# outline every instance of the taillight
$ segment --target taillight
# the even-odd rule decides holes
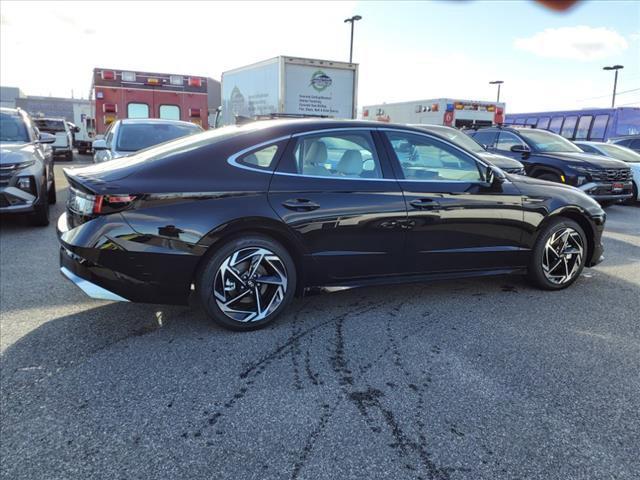
[[[71,187],[68,203],[69,210],[82,216],[88,216],[106,214],[124,210],[130,206],[135,200],[137,196],[131,195],[94,195],[83,192]]]
[[[93,208],[93,213],[98,215],[103,214],[110,213],[128,208],[136,198],[134,195],[96,195],[95,198]]]

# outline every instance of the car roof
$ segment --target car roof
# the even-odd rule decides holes
[[[0,112],[6,114],[16,116],[20,116],[21,112],[23,112],[19,109],[15,108],[4,107],[0,107]]]
[[[66,122],[66,119],[62,118],[50,117],[36,117],[38,118],[34,118],[34,121],[44,120],[49,121],[55,121]]]
[[[196,124],[189,122],[177,120],[161,119],[154,119],[150,118],[148,119],[120,119],[119,122],[124,125],[135,124],[159,124],[182,125],[197,126]]]

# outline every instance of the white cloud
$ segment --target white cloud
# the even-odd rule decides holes
[[[590,61],[618,55],[628,48],[628,43],[623,36],[614,30],[603,27],[576,26],[572,27],[550,28],[527,38],[519,38],[514,41],[515,48],[530,52],[538,56],[542,57]]]

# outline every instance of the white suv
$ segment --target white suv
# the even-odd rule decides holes
[[[73,155],[72,151],[73,145],[73,139],[71,131],[65,119],[59,118],[37,118],[33,120],[39,130],[39,131],[49,133],[55,136],[56,139],[52,146],[54,157],[63,156],[65,160],[70,161],[73,159]]]

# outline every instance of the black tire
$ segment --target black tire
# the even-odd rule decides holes
[[[78,153],[83,155],[87,153],[87,150],[84,148],[78,148]]]
[[[552,173],[544,173],[535,177],[542,180],[544,180],[557,183],[562,183],[559,175]]]
[[[625,206],[626,205],[634,205],[638,200],[638,188],[635,182],[635,180],[632,184],[632,186],[633,196],[630,198],[624,201]]]
[[[546,290],[560,290],[566,288],[575,282],[580,275],[585,265],[588,252],[588,244],[586,236],[583,230],[578,223],[570,219],[562,217],[559,217],[550,221],[539,234],[537,240],[533,249],[528,270],[528,276],[530,281],[539,288]],[[572,277],[567,282],[559,284],[549,280],[545,274],[543,266],[543,257],[545,253],[545,246],[547,242],[553,234],[566,228],[572,229],[580,236],[583,248],[583,254],[577,269]]]
[[[57,200],[57,195],[55,181],[55,175],[52,180],[51,186],[49,187],[48,194],[48,201],[49,205],[52,205],[56,204]]]
[[[67,152],[66,152],[64,156],[65,161],[72,161],[73,159],[73,152],[71,151]]]
[[[49,197],[47,192],[43,192],[41,196],[40,201],[36,204],[34,212],[30,215],[30,221],[31,225],[38,226],[48,226],[50,222],[49,219]],[[46,181],[45,183],[45,189],[46,187]]]
[[[269,237],[255,234],[251,234],[235,238],[212,251],[203,261],[203,264],[196,277],[196,294],[208,316],[218,324],[225,328],[238,331],[247,331],[261,328],[273,322],[276,318],[288,305],[292,300],[295,293],[297,280],[296,268],[292,257],[280,243]],[[263,319],[254,321],[244,322],[231,318],[222,311],[214,294],[215,283],[218,272],[223,263],[237,251],[254,248],[265,248],[277,256],[284,267],[284,272],[287,283],[283,298],[278,306]]]

